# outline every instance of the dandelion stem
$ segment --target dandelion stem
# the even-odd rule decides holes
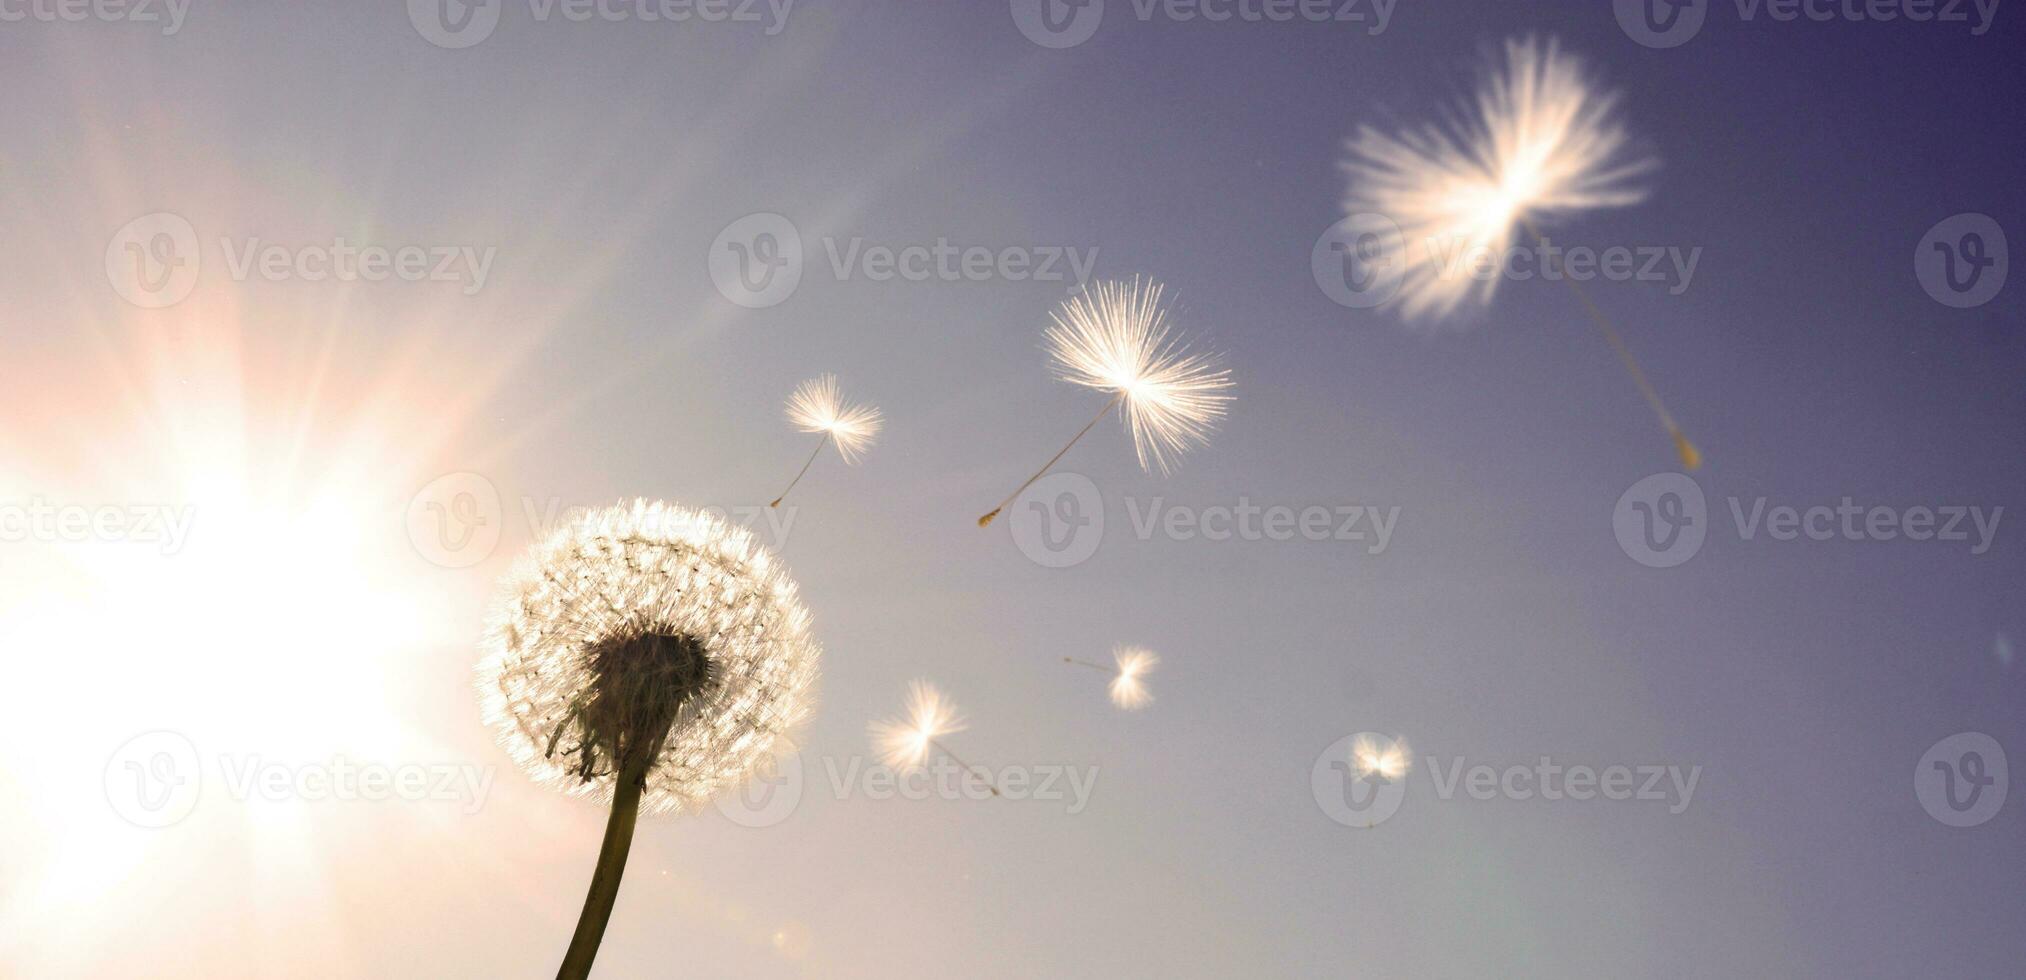
[[[585,980],[588,976],[616,900],[635,829],[647,769],[655,753],[636,753],[634,758],[617,777],[613,801],[598,860],[576,929],[557,976],[558,980]]]
[[[1701,465],[1701,454],[1688,439],[1665,406],[1658,392],[1649,381],[1617,330],[1575,279],[1564,273],[1561,277],[1592,321],[1600,330],[1673,441],[1678,454],[1685,468],[1692,471]],[[1532,222],[1522,219],[1522,223],[1546,253],[1547,247],[1545,238]]]
[[[1086,667],[1107,674],[1111,674],[1116,672],[1114,668],[1101,665],[1068,657],[1062,657],[1064,663]]]
[[[1093,419],[1039,470],[989,513],[980,517],[977,522],[979,527],[986,527],[1007,506],[1011,504],[1024,491],[1041,477],[1109,412],[1112,407],[1125,397],[1125,392],[1121,391],[1108,400]]]
[[[832,433],[826,430],[818,445],[807,460],[804,465],[781,495],[774,499],[768,506],[776,508],[785,497],[801,479],[830,440]]]
[[[969,774],[976,778],[985,785],[994,797],[998,797],[1000,793],[996,786],[984,773],[965,762],[936,740],[930,739],[928,743],[941,752]]]

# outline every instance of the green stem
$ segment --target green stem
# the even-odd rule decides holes
[[[612,806],[598,860],[576,929],[557,976],[558,980],[585,980],[589,974],[616,900],[635,829],[644,783],[646,765],[631,765],[617,776]],[[635,753],[651,763],[654,753]]]

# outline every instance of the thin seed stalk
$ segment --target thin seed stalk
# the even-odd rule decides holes
[[[832,433],[826,429],[818,445],[808,458],[786,489],[769,504],[770,507],[778,507],[781,502],[806,473],[810,467],[831,439]]]
[[[1600,330],[1672,440],[1678,456],[1686,469],[1692,471],[1701,467],[1701,454],[1678,425],[1618,332],[1602,311],[1574,279],[1564,273],[1562,278],[1592,321]],[[1545,252],[1546,246],[1545,238],[1531,221],[1522,220],[1522,224]]]
[[[965,771],[985,785],[994,797],[999,797],[1000,793],[996,786],[986,775],[957,756],[938,741],[931,739],[929,743]]]
[[[988,513],[978,518],[977,523],[980,528],[987,526],[1024,491],[1043,476],[1057,462],[1117,404],[1125,397],[1125,392],[1121,391],[1105,402],[1097,414],[1067,444],[1002,502]]]

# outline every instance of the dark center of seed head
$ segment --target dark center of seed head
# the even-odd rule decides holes
[[[684,703],[711,684],[711,666],[702,644],[692,637],[674,632],[649,631],[605,639],[588,650],[592,683],[580,694],[573,719],[575,745],[566,752],[576,757],[571,768],[585,781],[609,774],[642,781]],[[552,743],[551,756],[560,747]]]

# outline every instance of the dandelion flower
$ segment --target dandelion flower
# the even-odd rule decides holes
[[[1162,302],[1164,289],[1157,281],[1102,281],[1070,297],[1055,313],[1043,339],[1059,380],[1111,395],[1094,418],[1038,471],[977,523],[984,527],[1074,446],[1114,406],[1120,407],[1142,469],[1168,474],[1181,453],[1203,444],[1232,401],[1230,376],[1213,355],[1193,352],[1171,334],[1167,308]]]
[[[1590,210],[1639,204],[1649,193],[1638,183],[1658,162],[1640,149],[1618,117],[1618,97],[1597,87],[1579,60],[1562,52],[1554,40],[1519,38],[1505,43],[1503,62],[1490,67],[1475,98],[1461,106],[1450,122],[1390,134],[1366,125],[1348,144],[1342,168],[1351,182],[1344,206],[1349,214],[1376,214],[1390,221],[1401,234],[1379,236],[1375,265],[1399,275],[1392,298],[1405,320],[1444,319],[1467,305],[1488,306],[1501,276],[1478,274],[1485,261],[1501,262],[1522,228],[1546,249],[1535,222],[1573,216]],[[1701,457],[1673,419],[1614,328],[1572,277],[1560,275],[1599,328],[1670,435],[1686,468],[1697,469]]]
[[[1126,710],[1138,710],[1152,701],[1153,697],[1143,683],[1143,677],[1159,664],[1160,657],[1151,650],[1141,647],[1120,645],[1113,650],[1114,668],[1064,656],[1063,662],[1114,675],[1109,686],[1109,698],[1116,707]]]
[[[939,740],[944,736],[965,730],[968,726],[958,708],[929,681],[918,679],[909,684],[906,718],[875,721],[868,728],[882,764],[897,769],[908,769],[926,764],[933,752],[940,752],[965,771],[978,778],[997,797],[998,791],[989,779],[949,751]]]
[[[873,444],[883,423],[882,413],[875,406],[847,403],[842,397],[835,374],[825,374],[799,384],[786,403],[786,417],[799,431],[822,434],[822,438],[804,465],[781,495],[771,502],[769,506],[777,506],[806,473],[826,444],[835,444],[841,459],[848,465],[855,463],[855,457]]]
[[[638,501],[581,515],[542,540],[508,578],[490,628],[478,681],[485,717],[515,760],[536,780],[610,805],[611,813],[598,866],[560,976],[586,976],[614,902],[638,814],[693,811],[780,752],[811,709],[820,649],[810,635],[809,618],[784,567],[747,533],[702,512],[657,502]]]

